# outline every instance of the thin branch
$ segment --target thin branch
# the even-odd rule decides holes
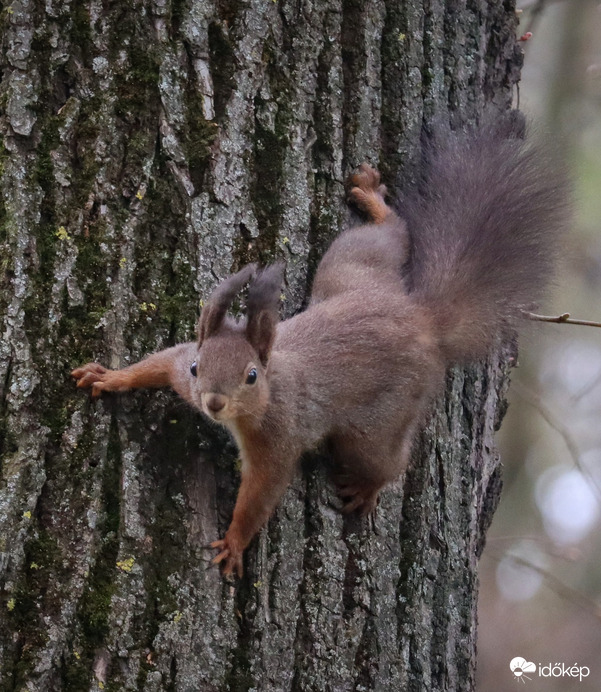
[[[522,312],[529,320],[562,324],[571,324],[601,328],[601,322],[598,322],[586,320],[574,319],[570,318],[570,313],[564,313],[557,316],[551,316],[541,315],[525,311]]]
[[[601,506],[601,488],[598,484],[594,476],[588,468],[581,463],[580,458],[580,452],[568,428],[561,423],[544,403],[539,395],[518,382],[514,382],[512,386],[513,390],[525,401],[537,409],[542,418],[562,437],[575,466],[587,480],[594,491],[597,501]]]
[[[570,318],[570,313],[563,313],[557,316],[546,316],[533,313],[526,311],[521,311],[527,318],[533,321],[537,321],[561,324],[571,324],[601,328],[601,322],[575,319]],[[588,384],[577,394],[572,397],[572,400],[577,401],[595,388],[601,381],[601,373],[594,381]]]
[[[571,401],[577,402],[587,395],[601,384],[601,371],[595,378],[588,383],[578,392],[571,397]]]
[[[554,558],[570,562],[582,561],[583,555],[583,551],[579,548],[572,546],[565,548],[559,548],[552,539],[546,536],[526,535],[505,535],[501,536],[487,536],[487,545],[495,542],[510,541],[514,542],[519,541],[527,541],[536,543],[541,545],[544,554]]]
[[[592,598],[574,588],[567,585],[557,578],[549,571],[519,556],[508,554],[502,557],[508,557],[518,565],[528,568],[541,576],[548,588],[564,599],[579,606],[598,620],[601,621],[601,605]],[[498,563],[503,559],[497,554],[486,551],[485,554]]]

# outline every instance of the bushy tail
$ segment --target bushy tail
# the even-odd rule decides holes
[[[434,140],[427,145],[423,181],[401,201],[400,213],[409,223],[413,248],[409,271],[409,282],[413,298],[430,310],[440,330],[441,346],[449,362],[484,356],[496,334],[516,325],[524,310],[532,310],[540,299],[553,273],[559,235],[569,222],[566,176],[537,143],[523,137],[523,125],[516,119],[501,124],[487,125],[470,134],[450,135],[443,142]]]

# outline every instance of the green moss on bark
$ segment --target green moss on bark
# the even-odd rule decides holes
[[[109,617],[112,598],[116,591],[117,561],[119,546],[119,533],[121,510],[121,446],[116,418],[111,422],[102,487],[102,504],[104,511],[104,516],[99,526],[100,542],[95,561],[90,571],[77,611],[77,617],[82,637],[74,643],[78,653],[63,667],[62,674],[66,689],[81,689],[75,686],[90,678],[92,665],[97,649],[102,646],[109,631]]]
[[[20,689],[31,677],[36,654],[46,642],[49,635],[41,616],[52,617],[60,611],[61,601],[61,590],[60,585],[65,573],[63,566],[63,555],[55,538],[39,523],[39,517],[30,519],[36,524],[31,529],[31,537],[25,544],[24,568],[12,598],[12,607],[9,612],[9,618],[18,634],[17,651],[14,668],[14,689]]]
[[[133,289],[138,301],[138,312],[133,318],[131,328],[144,353],[154,349],[158,334],[166,335],[168,343],[185,341],[192,337],[198,314],[198,297],[194,285],[193,264],[194,260],[182,238],[182,229],[186,223],[186,206],[179,189],[168,173],[166,163],[162,156],[158,156],[151,174],[151,181],[145,197],[146,212],[138,231],[139,240],[134,250],[135,271]],[[165,219],[171,219],[170,223],[165,223]]]
[[[205,119],[203,115],[203,98],[197,89],[196,84],[192,81],[187,87],[184,93],[184,99],[187,113],[186,130],[183,139],[184,150],[187,158],[190,176],[197,195],[204,187],[204,178],[210,159],[212,146],[218,133],[218,127],[216,123]]]

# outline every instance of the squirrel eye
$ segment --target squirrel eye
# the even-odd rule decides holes
[[[196,361],[194,361],[191,366],[190,369],[192,376],[197,377],[197,365]]]
[[[257,379],[257,372],[256,368],[253,367],[249,372],[246,379],[246,384],[251,385],[255,383]]]

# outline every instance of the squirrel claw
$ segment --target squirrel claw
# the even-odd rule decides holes
[[[338,495],[346,501],[341,510],[342,514],[349,514],[356,511],[362,516],[370,515],[377,505],[379,493],[379,489],[375,490],[371,490],[368,488],[356,486],[343,486],[338,489]]]
[[[359,171],[350,177],[349,181],[353,186],[358,187],[366,191],[377,191],[380,186],[380,173],[370,165],[364,162],[359,167]]]
[[[89,363],[85,365],[75,369],[71,372],[71,376],[78,380],[79,380],[85,376],[93,374],[98,374],[96,375],[104,374],[107,370],[101,365],[97,363]]]
[[[342,514],[350,514],[362,506],[363,502],[363,498],[357,494],[354,498],[345,503],[341,510]]]
[[[242,551],[239,551],[230,546],[226,536],[226,538],[212,542],[210,548],[221,549],[221,552],[211,560],[211,564],[216,565],[220,565],[223,575],[227,577],[233,575],[234,571],[238,577],[242,578],[243,574]]]
[[[98,398],[102,392],[108,388],[104,381],[104,377],[109,371],[101,365],[97,363],[90,363],[75,369],[71,372],[71,376],[77,381],[75,385],[79,388],[91,388],[92,398]]]
[[[359,166],[359,171],[351,176],[348,181],[350,188],[348,195],[348,201],[356,206],[359,210],[365,214],[370,222],[375,223],[382,223],[390,214],[391,210],[384,200],[387,193],[386,186],[380,184],[380,173],[368,164],[364,163]]]
[[[120,391],[124,391],[130,387],[127,380],[121,372],[110,370],[97,363],[89,363],[71,371],[71,375],[76,381],[77,388],[91,389],[91,395],[93,399],[98,398],[103,392]]]

